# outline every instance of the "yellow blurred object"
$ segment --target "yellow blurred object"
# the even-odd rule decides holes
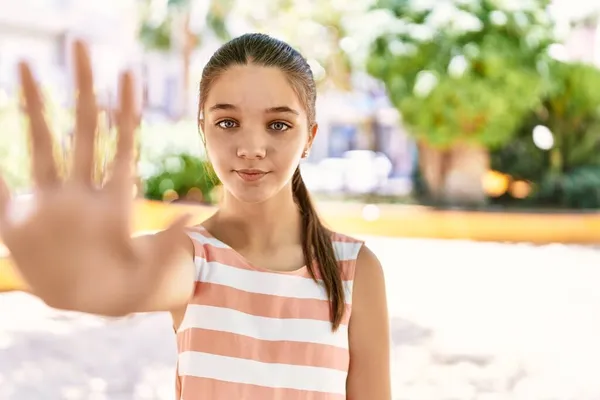
[[[509,176],[498,171],[490,170],[484,175],[482,184],[486,194],[492,197],[499,197],[506,193],[509,188],[510,180]]]
[[[179,199],[179,195],[178,194],[175,190],[171,189],[169,189],[164,192],[163,193],[163,201],[167,202],[171,202]]]
[[[528,197],[531,192],[531,184],[522,180],[518,180],[513,182],[510,186],[510,195],[515,198],[520,199],[524,199]]]
[[[204,201],[204,196],[202,192],[199,188],[195,187],[194,187],[189,190],[185,196],[185,200],[187,201],[191,201],[200,202]]]
[[[13,267],[8,257],[4,256],[0,258],[0,293],[8,291],[17,290],[23,290],[24,286],[22,281],[17,272]]]

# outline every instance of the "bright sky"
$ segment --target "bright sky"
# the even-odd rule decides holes
[[[586,0],[554,0],[553,4],[554,12],[557,17],[562,18],[568,19],[580,17],[591,13],[595,11],[600,11],[600,3],[594,1]]]

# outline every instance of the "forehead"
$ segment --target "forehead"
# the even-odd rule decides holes
[[[207,97],[206,104],[208,108],[215,104],[225,103],[232,104],[244,110],[262,110],[274,107],[287,106],[303,112],[304,108],[292,86],[284,73],[277,68],[252,65],[230,67],[213,82]]]

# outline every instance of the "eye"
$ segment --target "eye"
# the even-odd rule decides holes
[[[228,119],[220,121],[216,124],[219,128],[224,129],[232,129],[236,127],[237,127],[237,123],[235,121]]]
[[[290,125],[283,122],[274,122],[269,125],[270,129],[277,131],[286,131],[292,127]]]

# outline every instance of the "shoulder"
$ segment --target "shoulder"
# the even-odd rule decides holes
[[[339,261],[345,261],[351,269],[351,274],[354,280],[355,292],[359,291],[354,297],[361,296],[361,292],[370,292],[373,290],[379,290],[384,287],[384,275],[382,266],[378,258],[372,250],[367,246],[363,240],[347,235],[335,232],[331,232],[333,245],[336,256]]]
[[[356,262],[352,298],[353,315],[360,314],[361,318],[355,318],[355,321],[362,321],[367,324],[375,322],[373,320],[387,315],[387,293],[384,272],[381,262],[371,249],[367,246],[363,245],[360,250]]]
[[[345,253],[346,258],[351,258],[355,260],[357,269],[377,270],[381,270],[381,265],[377,257],[365,243],[365,241],[349,235],[343,234],[338,232],[330,231],[332,242],[336,251]]]
[[[341,233],[330,231],[331,238],[333,247],[336,254],[336,258],[340,261],[346,260],[349,261],[356,261],[359,254],[361,250],[364,245],[364,241]]]
[[[186,227],[184,234],[185,238],[191,247],[194,256],[197,257],[203,258],[206,251],[206,246],[212,246],[221,247],[220,243],[212,237],[202,223]]]
[[[368,291],[375,290],[385,289],[384,284],[384,272],[380,261],[378,258],[369,247],[363,244],[358,253],[356,261],[356,270],[355,275],[356,285],[360,284],[360,286],[366,287]]]

